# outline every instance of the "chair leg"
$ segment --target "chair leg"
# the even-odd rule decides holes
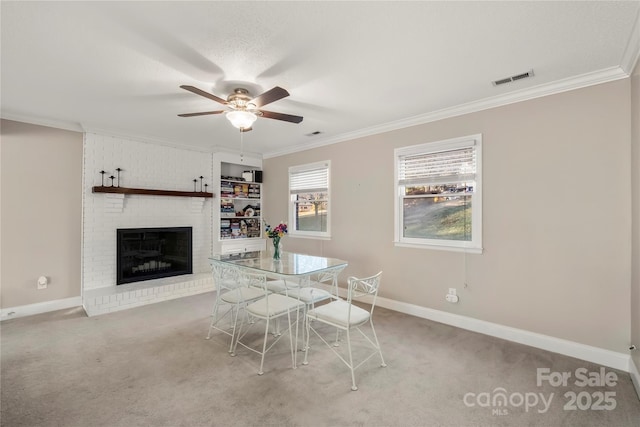
[[[233,348],[231,352],[230,351],[231,356],[235,356],[236,354],[236,350],[238,342],[240,338],[240,334],[242,333],[242,329],[244,324],[244,322],[246,316],[241,318],[241,322],[238,328],[237,329],[237,334],[235,340],[232,337],[232,344]],[[250,327],[248,324],[248,328]],[[252,322],[247,322],[250,323]]]
[[[219,301],[216,296],[216,299],[212,313],[212,318],[208,332],[206,339],[208,340],[211,338],[211,334],[215,326],[219,320],[218,318],[219,308]]]
[[[266,321],[264,338],[262,351],[261,358],[260,368],[258,372],[258,375],[263,375],[264,371],[263,372],[263,367],[266,350],[268,336],[269,328],[269,320],[267,317]]]
[[[291,311],[287,311],[287,314],[289,330],[290,347],[292,360],[292,368],[296,370],[296,363],[297,355],[295,354],[297,351],[297,335],[298,329],[297,331],[298,326],[296,321],[296,338],[295,343],[294,345],[293,333],[291,325]]]
[[[302,347],[301,351],[305,351],[308,341],[305,337],[305,335],[308,331],[307,326],[308,321],[306,314],[309,310],[309,309],[313,309],[313,305],[309,306],[305,304],[302,308],[302,317],[303,315],[302,324],[302,340],[301,338],[302,343]],[[299,311],[297,314],[297,321],[300,322],[299,315]],[[296,326],[296,345],[297,343],[297,335],[298,329]],[[296,350],[297,352],[297,347]]]
[[[283,334],[281,332],[280,329],[280,322],[278,318],[275,318],[273,324],[273,329],[272,334],[275,338]]]
[[[235,310],[235,314],[233,322],[233,327],[230,346],[228,352],[233,354],[234,342],[235,337],[236,339],[237,322],[240,310],[240,308],[236,306]],[[234,311],[233,309],[232,307],[232,311]]]
[[[349,361],[349,367],[351,372],[352,384],[351,390],[354,391],[358,390],[355,380],[354,368],[352,355],[350,337],[350,331],[347,327],[346,332],[348,349]]]
[[[310,320],[308,319],[306,313],[305,316],[305,322],[304,326],[306,331],[306,339],[304,347],[304,351],[305,355],[304,356],[303,365],[307,365],[308,363],[309,340],[310,334]],[[304,336],[303,339],[305,339]]]
[[[373,334],[373,336],[375,340],[376,347],[380,356],[381,360],[381,367],[385,367],[387,366],[384,360],[381,350],[380,346],[375,329],[373,325],[372,319],[370,319],[370,324]]]
[[[336,328],[336,337],[333,345],[334,347],[338,347],[339,346],[340,330],[341,329]]]

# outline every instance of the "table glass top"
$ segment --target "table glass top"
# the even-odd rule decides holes
[[[326,270],[337,268],[345,268],[348,263],[343,260],[331,258],[287,252],[281,252],[281,260],[274,260],[270,251],[255,251],[238,254],[219,255],[218,253],[209,259],[212,260],[245,267],[270,273],[275,273],[283,275],[307,275]]]

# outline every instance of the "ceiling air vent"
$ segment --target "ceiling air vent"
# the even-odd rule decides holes
[[[492,82],[493,86],[497,86],[509,83],[516,81],[534,76],[534,74],[533,70],[530,70],[530,71],[509,77],[497,80]]]

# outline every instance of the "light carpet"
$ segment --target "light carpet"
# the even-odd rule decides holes
[[[576,369],[598,376],[602,367],[587,362],[376,307],[374,320],[387,366],[383,369],[375,356],[356,371],[359,391],[351,391],[349,371],[330,350],[312,336],[308,365],[291,369],[288,342],[285,336],[267,356],[264,376],[257,376],[259,356],[239,348],[236,358],[227,353],[229,337],[218,332],[210,341],[206,339],[214,293],[208,293],[90,318],[79,308],[5,321],[1,325],[1,426],[41,426],[339,426],[640,426],[640,403],[627,373],[607,368],[603,371],[617,377],[614,386],[576,385]],[[551,373],[571,372],[567,385],[537,384],[538,367]]]

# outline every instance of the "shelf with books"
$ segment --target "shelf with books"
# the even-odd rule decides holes
[[[260,200],[231,198],[220,198],[220,218],[237,217],[261,217],[261,207]]]
[[[261,197],[261,184],[259,183],[237,181],[233,181],[221,179],[220,190],[220,198],[235,198],[254,199],[259,200]]]
[[[214,253],[237,253],[249,251],[264,250],[266,246],[262,233],[263,224],[262,209],[262,159],[237,156],[229,153],[217,153],[214,157],[213,170],[214,176],[219,176],[219,180],[216,184],[219,208],[215,208],[213,214],[213,221],[214,236],[213,249]]]
[[[222,218],[220,221],[220,240],[232,239],[253,238],[260,238],[261,229],[260,218]]]

